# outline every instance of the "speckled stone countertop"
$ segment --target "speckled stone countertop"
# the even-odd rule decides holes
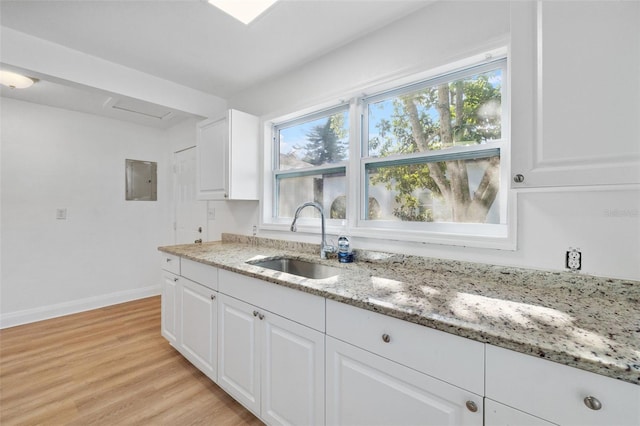
[[[368,251],[357,251],[357,262],[342,265],[335,259],[320,261],[318,245],[224,234],[222,242],[160,247],[161,251],[384,314],[471,339],[543,358],[634,384],[640,385],[640,282],[602,278],[565,272],[548,272]],[[247,261],[284,255],[304,260],[310,260],[341,268],[341,275],[319,280],[308,279],[251,265]]]

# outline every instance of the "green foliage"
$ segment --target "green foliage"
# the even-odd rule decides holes
[[[332,164],[346,159],[348,154],[348,147],[345,138],[348,134],[348,129],[345,129],[343,113],[337,113],[327,118],[327,120],[324,124],[313,127],[306,136],[308,142],[303,148],[306,154],[303,160],[313,165]]]

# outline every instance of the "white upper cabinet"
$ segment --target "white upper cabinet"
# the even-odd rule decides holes
[[[640,2],[577,1],[565,2],[543,2],[513,2],[511,20],[511,76],[512,188],[529,187],[622,184],[640,183],[640,24]]]
[[[240,111],[230,109],[226,116],[215,120],[205,120],[197,124],[197,198],[203,200],[258,200],[258,148],[259,118]]]

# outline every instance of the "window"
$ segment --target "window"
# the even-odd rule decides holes
[[[503,223],[500,188],[500,160],[503,143],[502,106],[505,60],[437,78],[363,99],[364,122],[362,160],[363,174],[362,221],[378,222],[378,226],[405,227],[392,222],[453,223],[475,223],[498,224]],[[370,209],[371,199],[376,200],[376,211]]]
[[[346,166],[349,159],[349,104],[337,107],[287,122],[281,123],[274,127],[274,163],[274,218],[292,218],[297,207],[306,201],[315,201],[322,205],[328,217],[336,219],[346,219],[346,213]],[[315,209],[306,209],[302,215],[319,215]]]
[[[308,201],[318,202],[324,207],[326,218],[342,220],[328,223],[335,233],[345,218],[352,236],[431,242],[497,247],[513,247],[514,240],[510,243],[507,223],[508,155],[508,109],[506,103],[507,59],[487,59],[483,56],[466,61],[464,65],[424,79],[391,84],[371,95],[361,95],[344,104],[273,124],[272,166],[264,213],[264,224],[283,228],[284,223],[289,224],[297,206]],[[305,209],[302,214],[312,218],[319,217],[316,209]]]

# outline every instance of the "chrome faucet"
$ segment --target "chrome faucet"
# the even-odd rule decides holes
[[[292,232],[296,232],[296,222],[298,218],[300,213],[304,208],[309,206],[314,207],[320,212],[321,218],[321,247],[320,256],[322,260],[327,258],[327,253],[332,253],[336,252],[336,248],[334,246],[326,244],[325,223],[325,217],[324,212],[322,207],[319,203],[313,202],[306,202],[298,207],[296,211],[290,228]]]

